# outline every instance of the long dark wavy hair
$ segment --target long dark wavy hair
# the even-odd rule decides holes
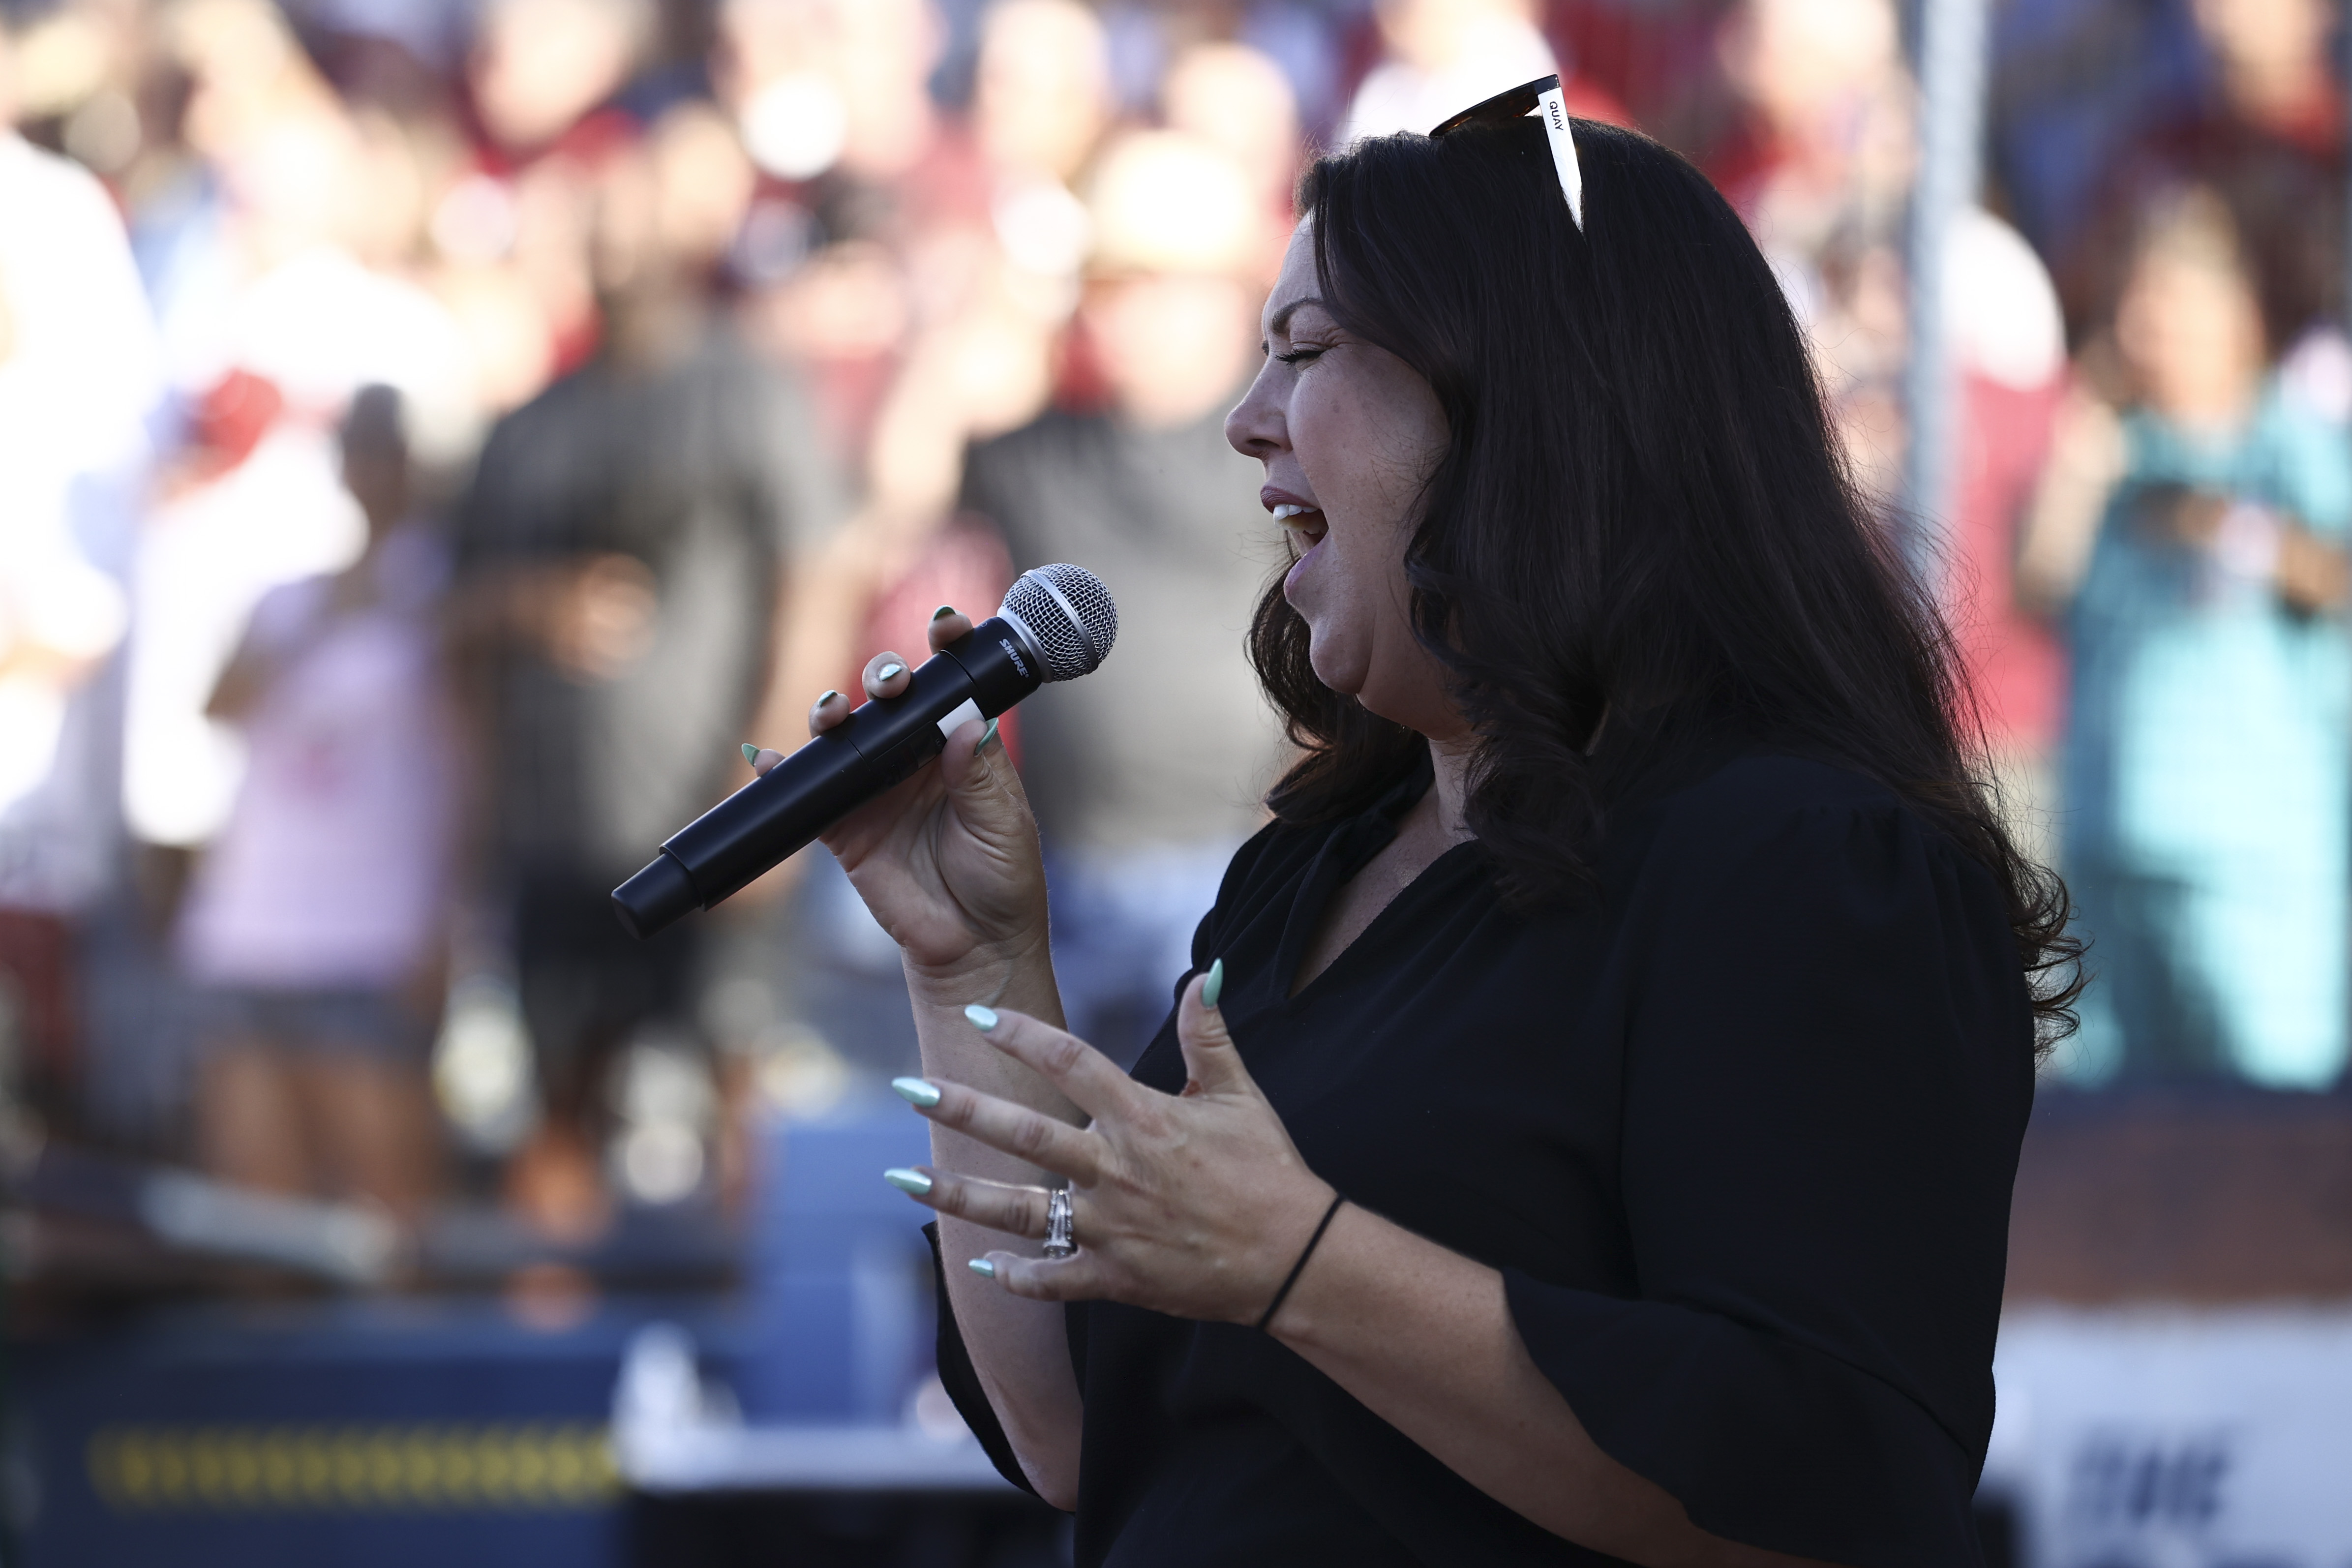
[[[2072,1029],[2082,970],[2063,884],[2021,852],[2002,824],[1950,633],[1857,494],[1841,458],[1799,328],[1769,268],[1731,207],[1687,162],[1638,133],[1577,121],[1587,228],[1571,224],[1538,121],[1368,140],[1316,163],[1300,184],[1299,211],[1311,224],[1322,298],[1343,327],[1402,357],[1434,388],[1450,429],[1405,553],[1414,625],[1478,736],[1465,811],[1507,900],[1524,908],[1590,889],[1609,807],[1726,742],[1786,750],[1861,773],[1887,786],[1996,877],[2047,1045]],[[1308,662],[1308,629],[1275,582],[1262,598],[1249,638],[1252,662],[1303,755],[1267,798],[1278,818],[1317,823],[1360,812],[1422,764],[1426,742],[1322,685]]]

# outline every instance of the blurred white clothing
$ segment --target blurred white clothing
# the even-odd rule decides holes
[[[1461,110],[1527,81],[1556,72],[1559,68],[1552,48],[1536,27],[1522,20],[1491,15],[1469,24],[1459,36],[1455,58],[1439,68],[1428,69],[1398,61],[1383,62],[1365,78],[1349,109],[1338,144],[1343,147],[1360,138],[1405,132],[1423,133]]]
[[[341,249],[320,246],[290,258],[247,285],[227,321],[227,356],[216,374],[240,368],[274,383],[294,413],[337,420],[354,392],[370,384],[388,384],[401,392],[406,433],[419,460],[431,467],[469,452],[481,433],[468,350],[453,316],[433,295],[411,282],[372,270]]]
[[[341,481],[339,449],[331,433],[314,426],[281,425],[238,467],[214,482],[163,503],[148,519],[131,583],[136,628],[129,653],[122,781],[122,806],[132,834],[146,842],[193,847],[207,842],[226,822],[244,766],[244,743],[236,731],[205,717],[206,702],[260,597],[281,584],[341,569],[356,558],[364,543],[365,521]]]
[[[103,880],[111,819],[89,777],[100,736],[79,682],[122,637],[126,600],[119,580],[132,498],[149,452],[144,421],[160,392],[160,356],[152,321],[118,212],[100,183],[79,166],[2,131],[0,137],[0,904],[63,910],[92,895]]]
[[[1970,205],[1960,211],[1947,237],[1943,306],[1947,329],[1964,369],[2012,390],[2028,391],[2047,386],[2066,368],[2063,319],[2056,289],[2043,262],[2017,230],[1982,207]]]
[[[274,673],[242,725],[250,758],[227,825],[201,866],[179,931],[181,961],[192,977],[205,984],[281,989],[381,986],[398,983],[425,958],[440,923],[457,773],[436,658],[435,606],[446,577],[446,554],[431,536],[412,528],[387,539],[373,564],[375,602],[357,609],[336,609],[333,578],[315,577],[272,590],[255,609],[247,645],[274,662]]]
[[[415,284],[372,271],[341,251],[321,246],[294,257],[217,303],[217,318],[184,302],[173,363],[184,393],[197,394],[234,370],[267,379],[285,398],[285,411],[249,456],[226,473],[160,506],[150,518],[132,577],[132,623],[121,797],[131,832],[149,842],[197,846],[220,830],[240,776],[242,750],[236,735],[204,718],[203,707],[259,596],[278,584],[340,569],[357,557],[365,531],[355,505],[341,486],[335,426],[353,393],[373,383],[399,389],[411,445],[421,463],[443,466],[463,456],[478,431],[471,367],[462,336],[444,306]]]

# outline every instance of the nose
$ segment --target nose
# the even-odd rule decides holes
[[[1273,384],[1276,362],[1268,357],[1244,396],[1228,416],[1223,428],[1227,440],[1240,454],[1264,461],[1287,448],[1286,426],[1280,400],[1275,394]]]

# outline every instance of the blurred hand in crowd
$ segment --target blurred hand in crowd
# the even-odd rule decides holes
[[[635,70],[652,40],[656,15],[647,0],[490,0],[480,15],[468,71],[474,102],[484,128],[500,147],[511,153],[528,153],[545,146],[615,93]]]

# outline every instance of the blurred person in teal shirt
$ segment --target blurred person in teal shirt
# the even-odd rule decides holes
[[[2060,1056],[2061,1069],[2088,1079],[2233,1074],[2271,1088],[2322,1089],[2336,1081],[2346,1060],[2347,878],[2352,878],[2352,653],[2340,616],[2347,594],[2342,538],[2352,515],[2352,447],[2342,426],[2275,374],[2242,239],[2212,192],[2194,187],[2154,202],[2119,269],[2112,332],[2084,352],[2084,385],[2065,413],[2020,566],[2020,578],[2064,608],[2073,653],[2072,713],[2064,763],[2064,862],[2097,979],[2084,999],[2083,1035]]]

